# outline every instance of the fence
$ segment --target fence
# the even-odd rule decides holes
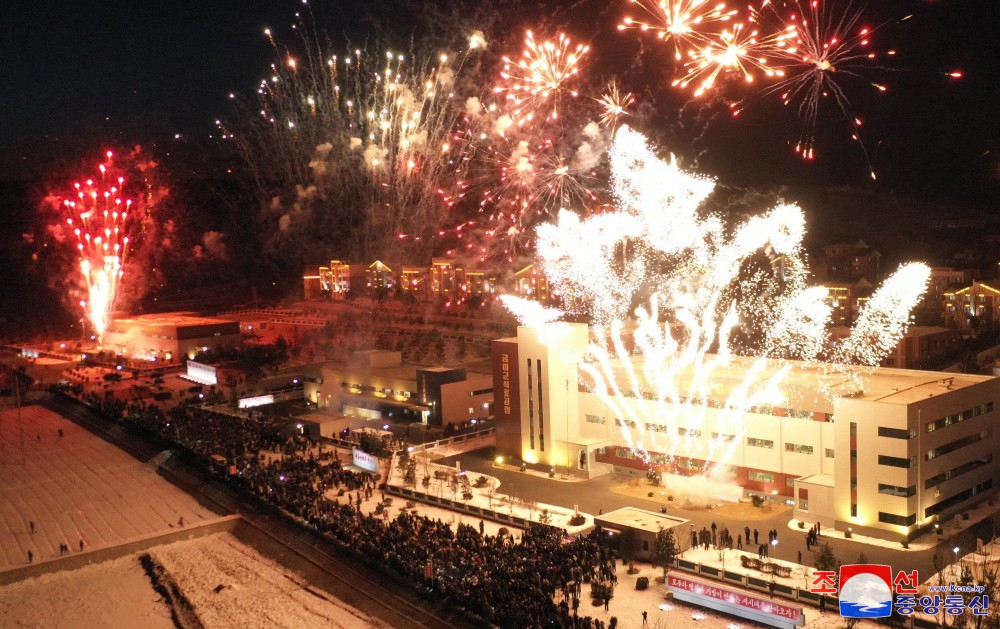
[[[818,606],[820,601],[820,595],[811,592],[806,588],[801,588],[790,586],[761,577],[754,576],[748,573],[741,573],[693,562],[681,558],[676,560],[675,565],[678,569],[707,577],[719,581],[736,585],[743,588],[783,597],[792,600]],[[839,603],[836,596],[827,596],[827,604],[830,609],[836,609]]]

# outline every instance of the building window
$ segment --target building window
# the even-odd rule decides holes
[[[956,494],[925,509],[925,517],[930,517],[973,497],[975,495],[992,488],[992,479],[990,479]]]
[[[925,489],[929,489],[946,481],[988,464],[992,462],[993,458],[992,452],[984,457],[975,459],[929,478],[925,482]]]
[[[765,448],[772,449],[774,448],[774,441],[750,437],[747,437],[747,444],[748,446]]]
[[[916,429],[902,429],[878,426],[878,436],[899,439],[908,439],[916,436]]]
[[[834,458],[834,452],[835,452],[833,448],[825,448],[825,457],[828,458]]]
[[[748,471],[748,480],[769,483],[773,483],[775,479],[774,474],[765,472],[753,471]]]
[[[990,431],[984,429],[984,431],[953,441],[930,450],[925,455],[925,460],[929,461],[939,456],[941,456],[983,440],[989,436]]]
[[[701,429],[689,429],[681,427],[682,428],[678,428],[678,434],[681,436],[685,436],[695,438],[701,438]]]
[[[605,418],[600,416],[589,414],[585,414],[585,418],[586,422],[590,423],[603,424],[605,423]]]
[[[785,442],[785,451],[790,452],[803,454],[812,455],[814,450],[813,446],[789,443]]]
[[[893,485],[878,483],[878,493],[883,494],[900,497],[910,497],[916,494],[916,486],[914,485],[907,487],[902,487]]]
[[[914,467],[916,464],[916,456],[908,458],[895,457],[883,455],[878,455],[878,465],[906,468]]]
[[[911,514],[908,516],[904,516],[883,512],[879,512],[878,515],[879,522],[902,526],[912,526],[915,522],[916,514]]]
[[[734,441],[736,437],[735,435],[727,434],[721,434],[717,432],[712,432],[710,437],[714,440],[718,441],[722,441],[726,443],[730,443]]]
[[[851,505],[851,509],[850,511],[851,517],[857,517],[857,503],[852,503]]]

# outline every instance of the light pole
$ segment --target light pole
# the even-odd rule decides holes
[[[954,557],[953,572],[957,580],[958,574],[958,568],[957,566],[958,562],[958,558],[957,556],[960,548],[956,545],[953,549]]]
[[[772,559],[777,559],[776,554],[776,550],[778,543],[778,539],[776,538],[772,538],[771,543],[772,547],[771,556]]]

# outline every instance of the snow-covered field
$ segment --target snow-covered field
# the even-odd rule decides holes
[[[99,627],[141,627],[145,629],[170,629],[174,627],[169,608],[155,591],[135,556],[128,556],[75,570],[51,573],[0,587],[0,626],[11,628],[34,628],[88,629]]]
[[[126,540],[177,528],[181,517],[188,526],[217,516],[192,497],[157,474],[154,466],[148,466],[68,420],[40,406],[25,406],[18,417],[16,409],[7,409],[0,413],[0,570],[26,564],[29,549],[37,562],[59,557],[59,544],[66,543],[74,553],[80,552],[79,543],[83,539],[84,551],[114,545]],[[35,524],[35,533],[31,533],[31,521]]]
[[[192,497],[157,474],[156,470],[57,414],[38,406],[27,406],[20,410],[7,409],[0,413],[0,571],[27,565],[27,550],[33,551],[35,563],[59,558],[59,544],[68,543],[73,554],[79,554],[79,540],[84,539],[84,552],[177,529],[183,516],[185,528],[218,517]],[[335,599],[226,533],[152,548],[150,554],[168,570],[207,627],[327,627],[354,629],[386,626]],[[55,571],[0,587],[0,627],[57,627],[64,628],[120,627],[173,628],[169,606],[157,593],[135,554],[74,570]]]
[[[265,557],[230,534],[222,534],[153,548],[150,553],[154,560],[163,565],[178,584],[206,628],[253,627],[326,627],[336,629],[362,629],[387,627],[388,626],[345,605],[323,591],[310,586],[299,576]]]
[[[224,533],[152,548],[149,553],[168,573],[178,585],[206,629],[321,627],[335,629],[380,629],[388,626],[345,605],[323,591],[311,587],[300,577],[265,557],[230,534]],[[139,562],[137,554],[71,571],[55,572],[0,587],[0,626],[75,629],[102,627],[141,627],[145,629],[168,629],[174,626],[168,605],[155,590]]]

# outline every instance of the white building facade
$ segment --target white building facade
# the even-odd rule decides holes
[[[755,378],[766,379],[781,370],[780,404],[758,405],[736,415],[721,402],[746,377],[750,361],[737,358],[715,372],[719,403],[711,400],[696,406],[672,404],[646,392],[629,393],[626,400],[597,395],[580,365],[590,335],[586,325],[558,323],[535,328],[519,327],[517,337],[494,341],[494,383],[498,449],[502,455],[519,457],[528,463],[571,468],[590,475],[611,472],[645,475],[647,470],[692,476],[709,471],[750,493],[794,502],[796,519],[896,540],[951,517],[993,494],[1000,485],[1000,462],[993,459],[1000,442],[995,430],[1000,378],[884,368],[846,379],[843,371],[824,370],[803,362],[770,360]],[[649,458],[648,465],[633,446],[641,442]]]

